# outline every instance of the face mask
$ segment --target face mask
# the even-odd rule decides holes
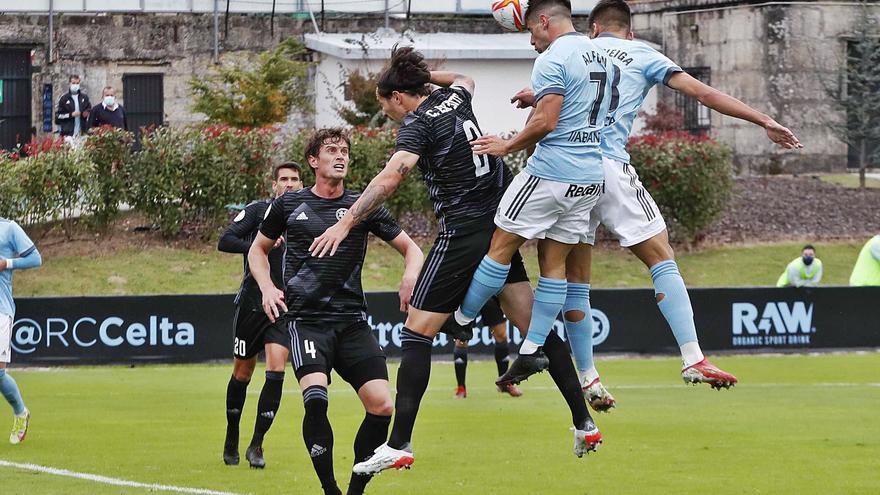
[[[73,93],[78,93],[80,88],[80,85],[78,84],[71,84],[70,87],[70,92]]]
[[[814,259],[814,257],[812,256],[808,256],[804,255],[802,258],[804,264],[808,266],[812,264]]]
[[[105,96],[103,99],[103,104],[108,107],[114,106],[115,102],[115,97],[113,96]]]

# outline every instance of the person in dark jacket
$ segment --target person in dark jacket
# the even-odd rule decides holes
[[[55,117],[55,122],[60,128],[60,134],[63,136],[78,137],[86,133],[88,126],[87,120],[88,120],[91,108],[91,104],[87,95],[81,89],[79,75],[74,74],[69,76],[69,91],[63,94],[59,100]]]
[[[115,128],[128,129],[124,108],[116,100],[115,89],[111,86],[106,86],[102,92],[102,99],[101,104],[92,109],[89,118],[89,127],[99,127],[107,125]]]

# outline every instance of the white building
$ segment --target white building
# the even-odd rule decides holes
[[[424,54],[430,65],[438,69],[453,71],[472,77],[476,83],[473,107],[483,132],[494,134],[517,130],[523,128],[528,112],[514,107],[509,101],[511,96],[530,83],[530,76],[536,53],[530,44],[528,33],[492,34],[443,33],[400,33],[380,31],[376,33],[339,33],[309,34],[305,36],[305,45],[318,54],[315,78],[315,126],[320,127],[343,125],[344,121],[338,115],[338,110],[342,105],[351,106],[351,102],[345,101],[345,85],[348,74],[357,70],[363,74],[380,72],[389,59],[393,44],[411,45]],[[657,91],[652,91],[646,102],[646,109],[653,109]]]

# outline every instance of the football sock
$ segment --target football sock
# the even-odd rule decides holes
[[[494,350],[494,355],[499,377],[506,373],[509,367],[509,344],[507,340],[502,342],[496,342]]]
[[[421,399],[427,388],[430,374],[433,339],[416,333],[405,327],[401,331],[400,338],[402,345],[401,361],[397,375],[397,393],[395,403],[395,415],[394,422],[388,443],[390,447],[397,449],[404,449],[411,439],[413,430]]]
[[[587,370],[594,367],[593,361],[592,336],[593,331],[592,326],[593,321],[589,301],[590,284],[576,283],[568,283],[566,299],[563,308],[563,319],[570,346],[575,359],[577,370]],[[584,316],[578,321],[572,321],[567,318],[570,311],[580,312]]]
[[[333,470],[333,432],[327,415],[328,403],[327,387],[314,384],[303,391],[304,408],[305,412],[302,425],[303,438],[314,467],[325,493],[339,493]]]
[[[239,381],[232,375],[227,386],[226,407],[227,424],[226,445],[232,448],[237,448],[238,445],[240,420],[246,397],[246,391],[250,381]]]
[[[365,461],[371,457],[375,449],[385,442],[391,421],[391,416],[381,416],[372,414],[368,412],[365,416],[357,433],[354,444],[354,463]],[[369,475],[361,475],[352,473],[347,491],[347,495],[359,495],[363,493],[366,486],[373,476]]]
[[[258,414],[255,423],[254,433],[250,446],[262,446],[264,436],[271,427],[280,405],[283,387],[285,372],[266,371],[265,375],[266,379],[261,392],[258,403]]]
[[[590,417],[582,392],[578,377],[571,360],[568,348],[555,331],[547,336],[543,349],[549,360],[549,373],[569,406],[571,412],[573,425],[581,429],[586,419]]]
[[[540,277],[534,298],[532,313],[527,336],[520,349],[520,354],[533,354],[539,346],[544,345],[546,339],[552,328],[553,324],[562,308],[566,299],[567,283],[565,279],[552,279]]]
[[[11,375],[8,374],[5,368],[0,370],[0,392],[13,409],[13,413],[18,416],[22,415],[26,408],[20,392],[20,390],[16,382]]]
[[[468,355],[468,348],[464,347],[454,346],[453,354],[454,360],[454,368],[458,387],[464,387],[465,385],[467,365]]]
[[[454,314],[457,322],[461,325],[466,325],[475,319],[479,312],[489,299],[500,291],[503,287],[510,269],[510,264],[499,264],[486,254],[475,272],[467,292],[460,307]]]
[[[658,263],[650,268],[652,279],[655,289],[655,293],[658,297],[662,294],[663,298],[658,304],[659,309],[668,323],[678,344],[682,349],[685,366],[689,366],[702,360],[703,356],[697,344],[697,352],[692,352],[693,346],[688,347],[688,355],[684,355],[685,344],[698,342],[694,319],[693,311],[688,293],[675,260],[668,260]]]

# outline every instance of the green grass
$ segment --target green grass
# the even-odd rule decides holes
[[[817,176],[823,181],[829,183],[843,186],[849,188],[859,188],[859,174],[847,173],[845,174],[829,174]],[[880,180],[872,178],[866,178],[866,188],[880,188]]]
[[[394,494],[593,494],[880,494],[880,425],[875,419],[880,400],[880,353],[858,354],[719,357],[717,364],[738,374],[742,384],[729,391],[718,392],[680,384],[677,359],[619,359],[600,362],[604,380],[620,404],[611,414],[596,417],[606,439],[599,452],[578,460],[572,455],[568,412],[547,376],[539,375],[523,385],[524,397],[516,399],[500,395],[493,390],[494,362],[476,360],[469,368],[469,398],[453,400],[453,370],[447,363],[436,363],[413,438],[417,462],[412,471],[383,473],[370,484],[371,493]],[[18,447],[0,441],[0,460],[38,464],[136,481],[254,494],[319,493],[319,486],[300,436],[302,408],[296,385],[288,379],[281,410],[265,444],[268,467],[263,471],[223,466],[220,457],[225,425],[224,398],[228,365],[189,365],[185,366],[107,367],[12,370],[34,415],[28,440]],[[116,487],[0,466],[2,494],[140,494],[147,490]],[[364,413],[354,393],[339,379],[330,388],[337,479],[345,486],[352,458],[351,442]],[[255,378],[250,388],[241,427],[247,443],[262,378]]]
[[[50,251],[44,257],[44,265],[38,269],[15,273],[15,296],[229,293],[237,289],[241,277],[242,261],[240,256],[220,253],[213,250],[194,250],[152,247],[140,250],[126,248],[94,256],[53,256]],[[691,287],[773,286],[786,264],[799,255],[803,242],[785,243],[710,248],[698,251],[677,253],[678,261],[686,281]],[[641,262],[625,249],[596,249],[594,257],[594,287],[609,288],[650,287],[650,276]],[[398,253],[383,243],[374,243],[370,247],[363,272],[364,288],[370,291],[396,289],[402,270],[402,262]],[[847,285],[851,270],[863,243],[859,241],[817,243],[818,255],[823,261],[825,273],[822,285]],[[538,272],[535,248],[523,251],[530,276],[536,281]]]

